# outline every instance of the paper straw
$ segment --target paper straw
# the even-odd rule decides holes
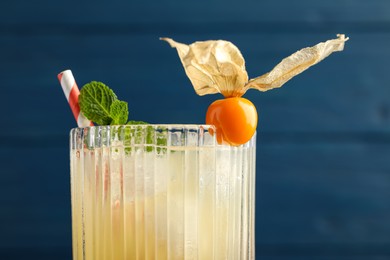
[[[84,127],[91,126],[94,124],[86,118],[80,111],[80,108],[78,102],[78,97],[80,93],[72,73],[71,70],[65,70],[57,75],[66,98],[67,98],[69,104],[75,118],[77,122],[78,127]]]

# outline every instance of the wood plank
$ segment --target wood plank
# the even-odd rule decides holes
[[[4,249],[17,247],[34,248],[40,248],[44,247],[48,248],[69,246],[71,241],[70,194],[69,159],[69,152],[66,147],[60,148],[31,148],[0,148],[0,154],[3,166],[0,176],[0,189],[2,209],[0,216],[0,222],[3,223],[1,229],[3,234],[0,249]]]
[[[309,247],[318,244],[363,244],[390,243],[387,230],[390,226],[389,222],[383,218],[390,218],[390,208],[385,198],[389,196],[389,171],[388,162],[389,145],[367,145],[355,143],[343,145],[318,143],[307,144],[273,145],[264,145],[260,144],[258,157],[257,200],[257,241],[266,245],[273,244],[301,244]]]
[[[25,259],[54,260],[52,259],[61,260],[67,260],[72,259],[72,252],[70,247],[59,247],[61,248],[55,247],[34,247],[36,248],[30,247],[14,247],[12,248],[0,249],[0,258],[9,260],[12,259]]]
[[[353,247],[346,245],[342,247],[334,247],[326,252],[325,252],[319,247],[311,247],[307,245],[299,245],[295,247],[276,247],[268,249],[262,250],[264,248],[256,249],[257,257],[261,257],[261,259],[268,260],[309,260],[313,259],[320,260],[327,260],[331,259],[340,260],[379,260],[388,258],[390,254],[383,251],[385,246],[373,246],[369,247],[361,246],[355,246]]]
[[[114,2],[109,4],[96,2],[92,4],[85,2],[69,2],[65,5],[58,5],[58,3],[46,0],[41,2],[38,9],[34,2],[26,2],[21,5],[13,1],[2,1],[3,6],[0,10],[2,24],[1,29],[10,33],[6,26],[18,25],[22,33],[27,31],[25,25],[30,24],[28,28],[38,30],[42,28],[34,25],[47,24],[52,32],[56,30],[67,30],[62,24],[75,25],[72,29],[76,29],[83,25],[99,24],[102,30],[106,29],[104,25],[133,25],[136,32],[145,29],[153,31],[157,28],[166,27],[183,29],[183,25],[200,25],[206,30],[213,27],[210,23],[228,23],[235,31],[242,30],[247,26],[265,25],[269,22],[278,24],[295,22],[299,25],[309,28],[317,25],[324,26],[334,25],[335,22],[358,23],[368,26],[366,23],[389,22],[388,12],[390,4],[387,0],[374,0],[368,2],[364,0],[312,1],[308,0],[292,1],[253,1],[249,0],[241,1],[221,1],[223,0],[190,2],[174,1],[142,1]],[[263,26],[265,30],[270,30],[270,26]],[[283,29],[282,24],[278,28]]]
[[[73,119],[56,78],[57,73],[66,68],[72,69],[80,86],[92,80],[101,80],[113,88],[121,98],[129,102],[131,117],[155,123],[203,123],[206,109],[209,104],[221,96],[215,95],[199,97],[195,94],[182,68],[175,51],[159,40],[157,35],[143,36],[115,35],[110,37],[98,36],[61,35],[56,37],[50,36],[19,37],[1,36],[0,43],[4,48],[0,48],[0,56],[4,58],[0,65],[3,74],[2,83],[6,88],[5,97],[0,104],[1,111],[12,110],[12,114],[7,114],[2,120],[7,127],[0,130],[1,135],[62,135],[67,133],[69,128],[75,126]],[[386,133],[390,128],[390,90],[387,83],[390,79],[390,75],[387,71],[387,62],[390,58],[390,34],[376,34],[358,33],[352,34],[344,52],[338,53],[293,79],[281,89],[262,93],[251,90],[245,95],[257,105],[260,117],[259,129],[268,132],[326,132],[357,132]],[[268,71],[284,57],[305,46],[309,46],[334,36],[327,34],[302,34],[298,37],[292,33],[270,35],[265,33],[244,35],[228,34],[223,37],[235,42],[241,49],[246,59],[249,76],[255,77]],[[172,37],[184,42],[192,42],[198,39],[209,39],[221,35],[205,34]],[[19,102],[15,106],[15,98]]]

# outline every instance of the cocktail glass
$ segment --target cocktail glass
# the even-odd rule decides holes
[[[216,128],[205,125],[128,125],[124,126],[100,126],[72,129],[70,135],[73,260],[166,259],[254,259],[255,152],[256,146],[255,136],[247,143],[238,147],[218,144],[215,137]]]

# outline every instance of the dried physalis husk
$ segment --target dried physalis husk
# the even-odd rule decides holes
[[[225,96],[240,96],[245,93],[241,89],[248,81],[248,76],[245,67],[245,62],[243,57],[238,48],[230,42],[221,40],[215,41],[196,42],[190,45],[186,45],[181,43],[176,42],[168,38],[161,38],[168,42],[171,46],[176,48],[186,73],[190,80],[195,90],[198,95],[204,95],[208,94],[221,93]]]
[[[210,41],[198,42],[188,45],[176,42],[168,38],[161,38],[169,43],[172,47],[176,48],[186,73],[198,95],[203,95],[216,93],[220,93],[226,97],[238,97],[243,95],[247,90],[251,88],[264,91],[280,87],[293,77],[321,61],[335,51],[342,51],[344,47],[344,43],[348,40],[343,34],[339,34],[337,39],[333,39],[318,44],[312,47],[307,47],[296,52],[284,59],[271,71],[261,76],[248,81],[248,75],[245,68],[245,61],[241,53],[237,47],[228,41]]]

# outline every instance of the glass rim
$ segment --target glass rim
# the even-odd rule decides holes
[[[81,145],[77,139],[88,141],[89,147],[94,147],[96,143],[100,147],[101,145],[110,146],[113,141],[125,141],[140,145],[156,145],[160,141],[164,140],[167,144],[157,146],[184,146],[178,140],[179,145],[168,143],[174,139],[167,138],[170,134],[181,133],[186,138],[191,135],[197,135],[198,141],[198,145],[206,146],[205,141],[207,139],[207,145],[218,146],[233,146],[231,147],[251,146],[256,145],[257,130],[247,143],[236,146],[224,142],[220,144],[217,139],[217,131],[215,125],[199,124],[131,124],[129,125],[112,125],[80,127],[72,128],[69,133],[71,142],[73,148],[77,142],[79,147]]]
[[[148,124],[134,124],[114,125],[98,125],[83,127],[74,127],[70,129],[71,132],[75,130],[86,130],[100,128],[104,128],[108,129],[111,128],[126,127],[130,128],[141,127],[160,127],[165,128],[163,127],[172,128],[177,128],[202,129],[206,130],[211,129],[215,131],[216,131],[216,127],[214,125],[202,124],[171,124],[167,123],[159,124],[152,124],[146,123]]]

